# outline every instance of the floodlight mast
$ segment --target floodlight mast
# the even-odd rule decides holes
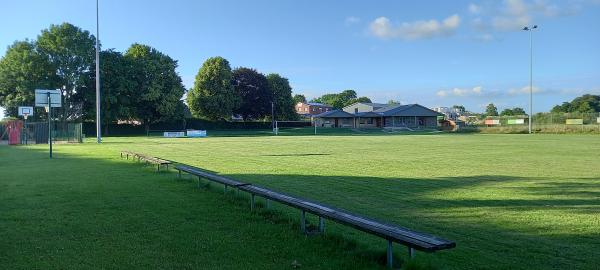
[[[100,108],[101,110],[100,101],[100,76],[99,53],[100,48],[99,39],[99,0],[96,0],[96,21],[97,25],[96,42],[96,117],[97,139],[97,143],[101,143],[101,113]]]
[[[530,79],[529,106],[529,126],[528,128],[529,134],[532,134],[532,112],[533,114],[532,108],[533,86],[533,77],[532,73],[533,67],[533,49],[532,36],[533,30],[537,29],[539,27],[536,25],[534,25],[530,27],[528,26],[525,27],[521,30],[528,31],[530,35]]]

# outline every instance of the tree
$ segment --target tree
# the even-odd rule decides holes
[[[261,118],[271,114],[271,102],[273,102],[273,96],[269,88],[269,84],[266,77],[262,74],[253,69],[241,67],[236,69],[232,72],[234,89],[241,101],[238,107],[234,109],[234,113],[241,115],[244,120]]]
[[[59,116],[64,120],[69,119],[77,119],[81,117],[83,113],[83,94],[86,89],[90,88],[90,79],[92,67],[95,63],[95,37],[88,32],[68,23],[64,23],[60,25],[52,25],[38,36],[36,43],[36,47],[40,54],[46,58],[55,74],[51,89],[61,89],[63,101]]]
[[[388,100],[387,104],[390,105],[400,105],[401,103],[400,101],[389,99],[391,100]]]
[[[17,41],[10,46],[5,54],[0,60],[0,105],[5,108],[5,112],[7,116],[16,117],[18,113],[17,110],[18,106],[34,106],[34,90],[37,88],[53,88],[57,79],[55,73],[46,57],[42,56],[36,49],[34,43],[29,41]],[[37,118],[42,114],[43,109],[37,108],[34,117]]]
[[[313,99],[312,101],[326,104],[331,106],[336,109],[340,109],[344,107],[352,104],[358,101],[356,92],[353,90],[345,90],[340,93],[334,94],[325,94],[318,98]],[[361,97],[360,100],[366,100],[371,101],[366,97]],[[367,101],[359,101],[361,102],[365,102]]]
[[[275,119],[280,120],[298,120],[298,115],[295,110],[295,104],[298,104],[294,100],[292,96],[292,89],[287,78],[282,77],[278,74],[273,73],[267,75],[266,78],[268,82],[269,88],[274,101],[275,111]]]
[[[137,110],[136,106],[139,104],[138,100],[138,83],[135,79],[136,75],[135,61],[130,57],[125,57],[122,53],[112,50],[109,50],[100,52],[101,100],[102,116],[102,123],[106,125],[102,130],[105,134],[109,134],[109,124],[117,120],[123,119],[135,119]],[[95,89],[90,89],[84,92],[84,120],[95,120]],[[95,65],[90,73],[95,74]]]
[[[512,109],[512,115],[518,116],[522,116],[527,115],[527,114],[524,109],[519,107],[516,107]]]
[[[498,116],[498,114],[497,107],[492,103],[491,103],[487,105],[486,110],[486,116]]]
[[[564,102],[560,105],[557,105],[552,108],[551,112],[556,113],[589,113],[600,112],[600,95],[585,94],[579,97],[577,97],[570,102]]]
[[[461,112],[466,112],[466,108],[462,105],[453,105],[452,109],[453,108],[459,110]]]
[[[295,104],[302,103],[306,103],[307,101],[306,97],[304,95],[300,94],[297,94],[293,96],[294,105]]]
[[[125,57],[132,61],[132,67],[134,74],[134,83],[137,91],[134,95],[138,97],[133,101],[135,105],[135,111],[133,115],[144,123],[147,129],[151,123],[158,121],[183,117],[183,111],[181,107],[180,100],[185,90],[180,78],[176,71],[177,65],[177,61],[149,46],[135,43],[125,52]]]
[[[206,60],[196,75],[194,86],[188,93],[187,100],[190,110],[193,116],[216,120],[221,119],[229,119],[240,101],[234,90],[232,83],[232,72],[228,61],[221,57],[214,57]]]
[[[351,105],[358,102],[365,103],[372,103],[372,102],[369,97],[364,96],[362,97],[358,97],[360,98],[353,99],[348,102],[346,106]]]
[[[514,114],[512,109],[508,108],[507,108],[503,110],[502,110],[500,114],[500,116],[513,116]]]

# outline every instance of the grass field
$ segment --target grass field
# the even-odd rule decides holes
[[[154,173],[153,169],[119,159],[119,150],[137,151],[197,166],[242,180],[311,199],[456,241],[457,248],[432,254],[418,253],[413,266],[443,269],[598,269],[600,260],[600,137],[591,135],[527,135],[467,134],[328,136],[236,136],[200,139],[107,138],[101,146],[90,141],[80,145],[55,145],[55,159],[47,160],[46,146],[12,147],[0,146],[0,264],[6,269],[158,268],[197,269],[328,269],[362,269],[383,268],[386,241],[333,223],[326,223],[327,237],[304,237],[299,232],[297,211],[279,205],[274,212],[250,213],[245,198],[222,194],[220,186],[198,190],[192,181],[175,181],[175,173]],[[396,256],[407,262],[405,248],[396,244]]]

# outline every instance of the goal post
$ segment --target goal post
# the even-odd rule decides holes
[[[274,135],[280,135],[278,134],[282,132],[289,133],[300,133],[304,130],[309,129],[313,126],[311,121],[277,121],[279,120],[275,121],[274,129],[273,131]]]

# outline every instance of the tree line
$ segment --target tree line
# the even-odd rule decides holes
[[[100,71],[102,123],[107,124],[120,120],[136,120],[146,125],[157,122],[181,119],[190,111],[196,117],[213,120],[230,120],[233,113],[240,115],[246,120],[260,120],[270,115],[273,108],[279,120],[292,120],[296,118],[293,105],[292,90],[287,79],[277,74],[264,75],[251,68],[238,68],[232,71],[227,60],[220,57],[209,58],[200,68],[193,87],[188,91],[187,100],[189,109],[182,98],[186,90],[177,71],[178,61],[148,45],[133,43],[124,53],[111,49],[100,51]],[[16,117],[18,106],[34,105],[34,89],[60,89],[62,96],[62,107],[54,110],[61,120],[87,121],[95,119],[95,37],[87,31],[68,23],[64,23],[42,30],[35,40],[14,41],[0,60],[0,106],[4,107],[8,116]],[[43,109],[36,107],[36,117],[43,115]]]
[[[205,61],[196,76],[194,85],[187,94],[187,102],[192,115],[199,118],[214,120],[228,119],[233,115],[239,116],[245,120],[261,120],[271,117],[273,112],[278,120],[297,120],[298,116],[295,111],[291,87],[287,78],[275,73],[265,75],[252,68],[240,67],[232,70],[228,61],[221,57],[212,57]]]

